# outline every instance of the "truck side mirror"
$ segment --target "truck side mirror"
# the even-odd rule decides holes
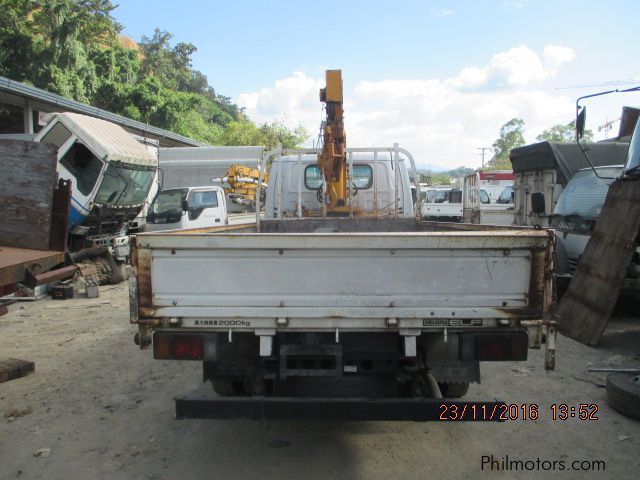
[[[581,107],[577,114],[576,119],[576,137],[578,140],[583,138],[585,126],[586,118],[586,107]]]
[[[533,213],[537,214],[541,214],[545,213],[546,209],[544,194],[541,192],[535,192],[531,194],[531,204]]]
[[[189,204],[187,200],[183,200],[182,203],[182,210],[186,212],[189,211]]]

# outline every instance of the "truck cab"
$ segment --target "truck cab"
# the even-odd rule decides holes
[[[173,188],[161,190],[153,201],[146,218],[145,231],[149,231],[202,228],[227,225],[228,219],[224,190],[219,186],[202,186],[198,187]]]
[[[34,141],[52,144],[57,147],[57,172],[60,178],[71,182],[72,194],[69,218],[69,227],[71,235],[70,248],[75,251],[94,246],[107,247],[112,250],[118,260],[124,261],[129,256],[128,237],[128,226],[139,214],[145,205],[156,175],[158,161],[156,156],[124,129],[110,122],[79,114],[66,112],[53,114],[47,126],[35,136]]]
[[[558,287],[561,293],[565,290],[574,272],[582,254],[588,242],[602,208],[610,186],[616,178],[622,174],[624,169],[622,165],[605,167],[586,168],[579,171],[572,177],[560,195],[553,211],[550,222],[556,233],[558,263],[557,268]],[[636,252],[628,271],[622,293],[630,293],[639,289],[640,285],[640,247]]]
[[[407,163],[410,161],[402,148],[396,147],[392,148],[346,149],[351,175],[352,211],[372,214],[376,216],[414,217],[413,201]],[[321,216],[323,209],[323,194],[324,178],[317,162],[319,150],[309,149],[276,151],[270,154],[271,166],[265,204],[265,219],[286,218],[297,218]]]

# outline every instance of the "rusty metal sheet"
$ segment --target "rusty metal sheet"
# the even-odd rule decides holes
[[[37,275],[43,273],[64,262],[64,252],[59,251],[37,250],[8,247],[1,246],[0,249],[0,286],[21,282],[25,279],[25,270],[29,269],[33,274]]]
[[[15,140],[0,140],[0,219],[0,245],[31,249],[48,250],[50,246],[50,237],[52,218],[53,193],[57,180],[56,164],[57,160],[57,150],[55,145]]]
[[[30,288],[34,288],[37,286],[51,283],[55,281],[67,279],[73,277],[78,270],[77,265],[71,265],[35,275],[28,269],[25,270],[25,280],[21,283]]]
[[[71,181],[60,179],[57,187],[54,191],[49,249],[58,251],[62,251],[66,249],[68,230],[68,222],[70,209],[72,190]]]
[[[151,279],[151,253],[149,249],[140,247],[137,236],[132,236],[130,241],[132,266],[136,280],[135,286],[137,314],[131,314],[131,322],[136,324],[139,319],[155,316],[155,308],[153,304],[153,299]]]

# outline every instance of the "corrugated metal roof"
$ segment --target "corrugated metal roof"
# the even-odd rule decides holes
[[[96,156],[107,161],[116,161],[140,165],[157,166],[157,160],[155,156],[121,127],[111,122],[85,115],[68,112],[56,114],[53,122],[58,121],[62,123],[84,143]]]
[[[205,143],[156,127],[95,107],[63,97],[59,95],[19,82],[0,76],[0,91],[2,91],[51,105],[54,112],[58,106],[60,110],[67,110],[109,121],[117,124],[121,126],[149,136],[167,139],[173,142],[189,146],[208,146]]]

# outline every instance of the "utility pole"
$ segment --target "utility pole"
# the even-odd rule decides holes
[[[621,118],[618,118],[611,121],[608,121],[607,117],[605,117],[605,123],[602,125],[598,126],[598,132],[604,132],[604,138],[607,139],[608,137],[608,132],[612,130],[613,126],[616,122],[621,121]]]
[[[485,166],[485,150],[491,150],[491,148],[489,147],[479,147],[476,149],[481,150],[482,160],[482,168],[486,167]]]

